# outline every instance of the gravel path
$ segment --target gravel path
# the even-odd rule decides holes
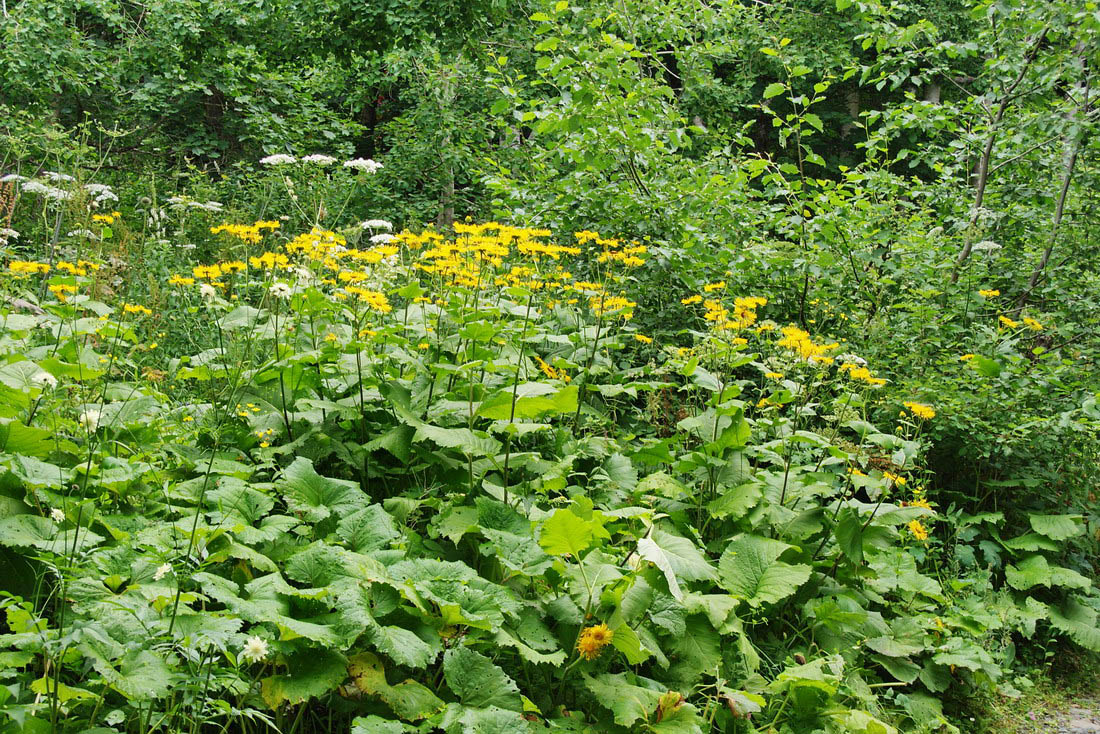
[[[1056,734],[1100,734],[1100,698],[1080,699],[1065,712],[1054,714],[1032,714],[1033,719],[1038,725],[1045,727],[1036,730]]]

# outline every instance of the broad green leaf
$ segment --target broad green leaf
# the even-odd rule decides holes
[[[464,705],[481,708],[492,706],[515,711],[522,711],[522,703],[517,686],[507,674],[487,657],[467,647],[458,647],[447,651],[444,656],[443,669],[448,686],[458,697]]]
[[[306,650],[287,656],[286,661],[288,670],[286,674],[272,675],[261,682],[261,693],[264,700],[272,709],[277,708],[285,704],[298,704],[322,696],[337,687],[347,678],[348,673],[346,659],[336,651],[322,648]]]
[[[811,570],[809,566],[787,564],[777,559],[793,546],[778,541],[757,536],[741,535],[728,544],[719,561],[719,582],[724,588],[753,606],[777,602],[796,592],[800,586],[810,578]]]
[[[426,718],[443,710],[445,704],[430,689],[410,679],[392,686],[387,682],[382,662],[372,653],[362,653],[348,659],[347,672],[360,690],[367,695],[376,696],[386,703],[401,718],[407,721],[416,721]]]
[[[1050,622],[1053,627],[1069,636],[1074,642],[1091,651],[1100,652],[1100,623],[1096,610],[1080,602],[1075,597],[1070,597],[1061,606],[1051,605],[1048,608]]]
[[[657,566],[665,576],[671,593],[679,601],[684,597],[677,579],[683,579],[689,581],[714,579],[717,575],[714,569],[699,550],[690,540],[655,528],[649,536],[641,539],[638,544],[639,556]]]
[[[401,533],[393,519],[380,504],[370,504],[341,519],[337,526],[337,534],[353,551],[367,553],[384,548],[401,537]]]
[[[590,546],[595,535],[598,525],[591,521],[583,519],[568,509],[559,509],[544,522],[538,542],[550,555],[570,555],[577,557]]]
[[[584,675],[584,683],[600,704],[612,712],[616,724],[628,727],[639,721],[649,721],[655,714],[663,692],[631,684],[629,673],[609,674],[605,673],[594,677]]]
[[[1031,526],[1035,532],[1056,541],[1061,541],[1079,535],[1085,531],[1080,521],[1080,515],[1048,515],[1030,514],[1029,519]]]
[[[307,522],[317,523],[331,516],[344,517],[367,504],[367,497],[354,482],[324,477],[315,472],[312,461],[299,455],[285,470],[276,485],[284,492],[288,506],[292,512],[300,513]]]
[[[401,734],[412,731],[408,726],[398,721],[389,720],[373,715],[363,717],[356,717],[352,722],[350,734]]]

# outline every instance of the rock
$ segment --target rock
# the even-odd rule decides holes
[[[1088,719],[1080,718],[1075,718],[1068,722],[1066,730],[1066,734],[1100,734],[1100,725]]]

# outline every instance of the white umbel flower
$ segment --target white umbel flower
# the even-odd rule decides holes
[[[114,202],[118,202],[119,198],[108,185],[91,183],[84,186],[84,189],[92,195],[94,203],[98,205],[109,201]]]
[[[54,375],[44,371],[35,374],[31,379],[32,383],[38,386],[51,389],[57,387],[58,381]]]
[[[17,174],[12,173],[0,177],[0,183],[20,183],[28,180],[28,178],[24,176]]]
[[[88,430],[93,431],[99,427],[101,416],[101,411],[94,409],[89,409],[80,415],[79,420],[80,424],[87,428]]]
[[[168,563],[164,563],[156,569],[153,577],[154,581],[159,581],[172,572],[172,566]]]
[[[50,513],[50,516],[53,521],[57,523],[61,523],[65,521],[66,517],[65,513],[62,509],[58,508],[53,508]]]
[[[265,659],[269,653],[268,643],[264,640],[256,636],[251,636],[246,641],[241,653],[241,658],[247,662],[259,662]]]
[[[380,233],[372,236],[369,241],[373,244],[385,244],[391,242],[394,238],[393,234],[385,233]]]
[[[991,252],[1003,248],[1000,244],[990,240],[984,240],[973,245],[972,250],[976,252]]]
[[[218,295],[217,290],[214,286],[207,283],[200,284],[200,296],[205,300],[212,300]]]
[[[371,159],[358,158],[346,161],[341,165],[347,168],[364,171],[371,174],[375,173],[383,167],[382,164]]]
[[[269,292],[273,297],[281,299],[288,299],[292,294],[292,289],[287,283],[277,282],[270,287]]]
[[[297,159],[293,156],[285,154],[273,154],[260,159],[260,163],[264,165],[276,166],[293,164],[297,162]]]
[[[392,223],[388,221],[379,219],[372,219],[364,221],[360,224],[360,228],[364,229],[392,231],[393,227]]]
[[[49,200],[58,201],[62,201],[70,199],[72,195],[71,192],[61,189],[36,181],[27,181],[20,186],[25,193],[38,194]]]
[[[300,160],[304,163],[309,163],[324,166],[330,165],[336,162],[336,158],[322,154],[313,154],[305,157]]]

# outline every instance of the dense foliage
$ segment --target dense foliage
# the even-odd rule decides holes
[[[972,732],[972,702],[984,695],[1017,695],[1055,662],[1100,652],[1096,486],[1100,457],[1100,252],[1094,240],[1098,142],[1092,73],[1100,59],[1100,7],[1090,0],[927,0],[919,3],[566,0],[468,2],[6,0],[0,14],[0,245],[0,733],[13,732],[656,732]]]

